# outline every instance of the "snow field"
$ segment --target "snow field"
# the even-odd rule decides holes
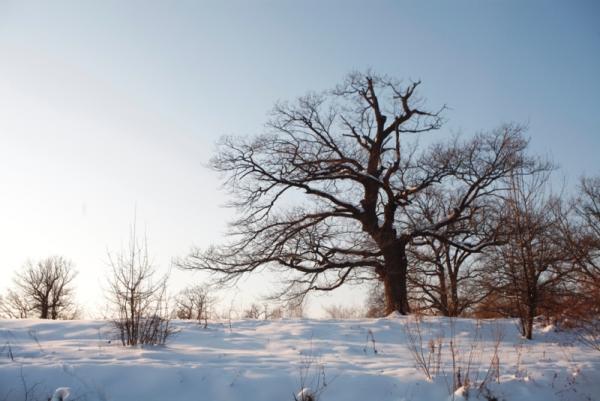
[[[115,338],[109,322],[101,321],[0,320],[0,401],[47,400],[58,387],[70,387],[69,400],[157,401],[161,400],[258,401],[293,401],[304,388],[316,394],[321,401],[420,401],[464,399],[533,400],[600,400],[600,353],[579,345],[568,332],[556,332],[548,328],[536,330],[534,341],[521,340],[514,320],[477,321],[468,319],[425,318],[417,325],[414,318],[391,316],[383,319],[333,320],[239,320],[230,324],[212,323],[206,330],[192,321],[175,321],[178,332],[165,346],[125,348]],[[431,344],[442,344],[438,373],[430,381],[417,366],[409,349],[413,347],[435,366],[437,351],[430,355]],[[498,349],[498,377],[488,380],[485,392],[478,387],[488,372],[498,332],[502,334]],[[468,375],[472,383],[467,393],[462,388],[452,392],[452,376],[460,366],[462,381]],[[456,350],[454,369],[449,344],[451,339]],[[409,334],[418,332],[421,340],[411,342]]]

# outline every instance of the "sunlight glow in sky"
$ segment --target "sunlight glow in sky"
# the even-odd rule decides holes
[[[193,244],[202,247],[219,242],[232,212],[221,207],[226,199],[217,176],[205,167],[217,139],[224,134],[246,135],[260,132],[272,103],[336,85],[349,71],[369,69],[401,78],[423,80],[421,93],[431,108],[448,105],[445,133],[463,132],[467,135],[511,121],[528,124],[533,153],[549,156],[562,167],[558,174],[572,184],[581,174],[600,174],[597,154],[600,149],[600,23],[600,7],[596,1],[551,2],[543,1],[304,1],[161,1],[0,1],[0,241],[2,248],[0,294],[10,285],[11,273],[27,260],[59,254],[72,259],[78,270],[78,299],[87,306],[91,315],[101,312],[101,290],[107,270],[107,250],[116,251],[127,241],[129,225],[137,208],[138,225],[145,228],[156,265],[166,271],[174,258],[184,256]],[[240,285],[242,293],[235,296],[246,304],[270,291],[256,278]],[[174,270],[174,289],[202,277]],[[332,303],[353,298],[353,289],[346,289]]]

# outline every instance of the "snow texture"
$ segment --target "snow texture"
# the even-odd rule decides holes
[[[415,401],[496,399],[509,401],[600,400],[600,353],[578,344],[570,333],[537,327],[533,341],[521,340],[513,320],[484,321],[480,323],[466,319],[424,318],[420,326],[424,351],[426,356],[432,340],[442,338],[442,371],[429,381],[415,365],[407,335],[409,318],[393,315],[385,319],[331,320],[282,320],[274,321],[242,320],[227,324],[211,323],[207,329],[193,322],[175,321],[180,332],[165,346],[125,348],[115,338],[108,322],[99,321],[0,320],[0,400],[21,401],[51,400],[110,401],[197,400],[218,401],[292,401],[310,392],[319,401]],[[472,385],[452,390],[452,368],[448,345],[451,337],[460,350],[464,364],[479,327],[480,336],[472,362]],[[498,375],[482,389],[478,386],[488,371],[496,335],[500,330],[503,334],[499,347]]]

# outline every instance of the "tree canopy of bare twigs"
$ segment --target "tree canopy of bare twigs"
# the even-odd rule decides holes
[[[34,263],[30,261],[25,264],[21,270],[17,272],[14,281],[14,289],[9,290],[2,305],[3,314],[12,318],[25,318],[34,316],[44,319],[73,319],[78,312],[75,304],[72,283],[76,275],[72,262],[60,256],[52,256]]]
[[[595,349],[600,350],[600,177],[585,177],[580,180],[578,195],[574,199],[569,209],[561,215],[561,232],[564,244],[562,248],[572,256],[575,264],[575,270],[571,276],[568,284],[572,290],[572,295],[569,300],[568,313],[578,326],[581,331],[581,340]]]
[[[238,218],[230,224],[229,242],[221,246],[195,250],[178,264],[183,268],[215,272],[220,282],[235,280],[244,274],[267,268],[281,272],[287,284],[280,294],[290,298],[303,296],[311,290],[329,291],[349,282],[377,278],[383,282],[387,312],[397,311],[403,314],[410,313],[407,291],[407,247],[414,241],[431,238],[449,242],[463,250],[474,247],[469,241],[455,242],[451,227],[469,219],[485,204],[485,200],[504,190],[504,179],[517,169],[526,173],[536,170],[538,163],[525,155],[527,140],[522,136],[523,128],[517,125],[505,125],[493,131],[462,140],[455,137],[429,146],[418,146],[418,137],[441,128],[443,107],[429,111],[417,93],[420,82],[404,84],[394,79],[369,73],[353,73],[341,84],[329,91],[308,94],[291,103],[279,103],[274,108],[265,133],[248,138],[225,137],[221,140],[217,154],[211,161],[212,168],[223,174],[225,187],[232,191],[230,206],[239,212]],[[449,212],[432,221],[424,220],[415,204],[417,200],[428,197],[431,191],[454,193],[447,208]]]
[[[499,291],[511,314],[514,313],[519,317],[522,334],[527,339],[532,339],[534,319],[542,307],[547,307],[560,298],[566,291],[566,276],[572,272],[573,259],[570,253],[564,247],[563,236],[560,228],[562,204],[560,198],[552,195],[547,188],[549,173],[526,177],[515,173],[511,180],[511,189],[503,204],[502,215],[504,244],[488,252],[488,262],[492,272],[488,282],[495,291]]]
[[[583,275],[582,279],[586,281],[588,285],[600,287],[600,177],[581,178],[579,189],[579,195],[575,201],[574,210],[577,217],[577,225],[576,229],[571,228],[567,233],[576,233],[571,238],[570,248],[576,253],[576,258]]]
[[[31,308],[21,296],[19,293],[13,290],[8,290],[5,296],[2,297],[0,304],[0,317],[7,318],[15,319],[19,319],[28,318],[33,312]]]
[[[209,289],[205,286],[199,285],[195,285],[184,288],[175,298],[175,312],[178,319],[192,320],[196,320],[199,322],[203,322],[206,328],[208,320],[210,317],[211,309],[215,300],[209,293]]]
[[[428,308],[445,316],[459,316],[488,295],[490,291],[480,284],[483,269],[477,258],[479,253],[492,246],[501,244],[501,221],[498,217],[498,200],[488,199],[487,204],[474,211],[469,217],[450,224],[439,231],[443,234],[442,238],[432,236],[416,241],[408,248],[409,278],[414,289],[411,293],[419,302]],[[448,208],[455,204],[453,193],[436,191],[427,191],[427,196],[415,200],[415,205],[420,211],[420,217],[431,225],[453,212]],[[455,246],[456,243],[470,243],[469,247]]]
[[[582,178],[580,186],[580,190],[581,194],[576,204],[576,210],[581,222],[579,239],[578,243],[573,244],[573,249],[578,252],[577,258],[578,266],[583,274],[582,280],[583,284],[582,289],[585,293],[588,307],[588,313],[595,322],[594,323],[596,338],[600,340],[600,226],[600,177],[593,177],[589,178]]]

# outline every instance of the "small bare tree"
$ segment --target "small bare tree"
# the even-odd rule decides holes
[[[292,299],[282,305],[284,310],[284,315],[289,318],[297,319],[301,319],[305,317],[306,313],[307,305],[307,299]]]
[[[475,205],[473,213],[468,218],[452,223],[442,229],[443,235],[416,240],[408,250],[409,270],[409,278],[417,299],[441,315],[455,317],[460,315],[489,295],[489,291],[477,284],[481,277],[482,270],[476,256],[489,247],[500,244],[498,237],[498,226],[503,224],[495,215],[498,209],[493,198]],[[427,196],[416,200],[415,205],[420,212],[418,219],[428,225],[453,212],[448,208],[455,203],[453,194],[430,189]]]
[[[7,294],[3,298],[0,304],[0,316],[5,318],[16,319],[24,319],[29,317],[33,314],[31,308],[22,297],[18,293],[13,290],[8,290]]]
[[[244,310],[242,316],[246,319],[260,319],[262,314],[262,312],[261,308],[258,304],[254,303],[252,303],[248,308]]]
[[[575,216],[565,222],[571,225],[563,224],[563,236],[568,239],[567,248],[573,255],[578,267],[578,278],[581,289],[586,295],[589,304],[593,304],[595,314],[600,314],[600,191],[600,177],[587,178],[581,178],[579,189],[579,195],[575,200],[573,209]]]
[[[187,320],[196,320],[199,322],[204,322],[204,326],[207,327],[211,309],[214,302],[214,298],[210,296],[207,287],[200,285],[194,285],[184,289],[175,297],[176,307],[176,314],[177,318]]]
[[[551,304],[565,292],[566,278],[571,271],[571,256],[564,250],[558,215],[560,199],[551,195],[547,188],[548,172],[526,178],[515,173],[510,181],[511,191],[504,204],[502,220],[505,227],[504,239],[505,244],[489,252],[489,263],[493,271],[488,282],[502,294],[502,298],[508,300],[511,312],[519,318],[522,335],[528,339],[532,339],[534,319],[541,309]]]
[[[600,177],[583,177],[580,182],[578,194],[571,204],[567,212],[562,214],[561,225],[561,232],[564,243],[563,247],[573,258],[576,267],[571,282],[572,293],[565,306],[568,310],[568,317],[575,320],[579,328],[580,338],[584,344],[600,351]]]
[[[14,290],[9,290],[2,306],[2,312],[10,318],[24,318],[36,316],[42,319],[70,319],[76,314],[77,310],[74,300],[74,292],[72,284],[76,274],[70,261],[60,256],[51,256],[36,263],[28,261],[14,278]]]
[[[166,290],[168,275],[158,277],[148,255],[147,239],[139,240],[136,235],[136,228],[134,222],[131,232],[127,250],[122,251],[114,255],[109,253],[109,261],[111,269],[111,274],[109,278],[109,300],[116,315],[113,322],[119,334],[122,344],[127,346],[164,344],[173,331],[168,314],[166,298]]]

